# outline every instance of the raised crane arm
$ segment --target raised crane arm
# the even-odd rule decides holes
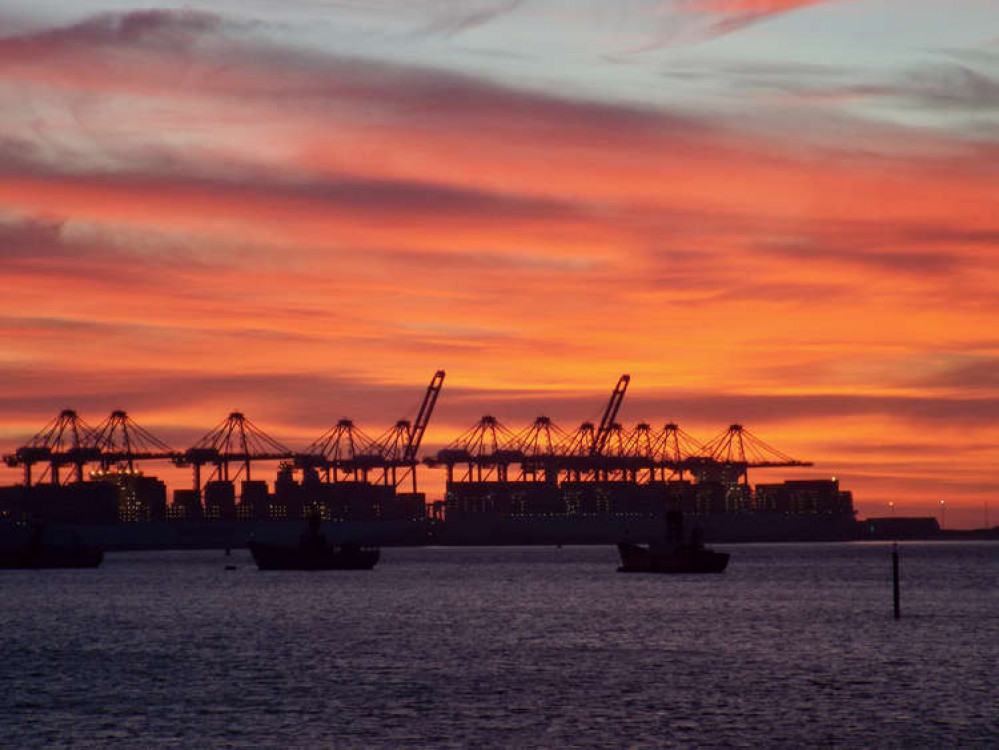
[[[591,455],[600,455],[602,452],[618,413],[630,380],[630,375],[622,374],[606,406],[600,425],[596,434],[595,434]]]
[[[445,370],[438,370],[434,375],[428,387],[416,419],[411,431],[409,440],[406,446],[403,458],[404,462],[409,463],[415,462],[418,451],[438,397],[442,388],[445,375]]]

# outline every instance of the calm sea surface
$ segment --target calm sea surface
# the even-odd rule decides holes
[[[102,567],[92,571],[0,571],[0,747],[50,746],[531,747],[590,746],[999,747],[999,543],[904,543],[901,548],[903,620],[891,620],[889,546],[884,544],[732,545],[730,569],[720,576],[617,575],[616,551],[611,547],[383,549],[381,564],[372,572],[259,572],[245,552],[153,552],[108,554]]]

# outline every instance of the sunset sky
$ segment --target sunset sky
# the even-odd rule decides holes
[[[303,447],[344,415],[373,435],[414,412],[434,369],[448,376],[426,443],[439,448],[487,412],[516,430],[543,413],[567,429],[598,415],[620,373],[633,376],[621,421],[677,422],[705,441],[734,421],[815,468],[783,471],[779,478],[838,477],[865,515],[937,515],[945,499],[947,526],[973,527],[999,512],[999,0],[343,0],[222,0],[148,5],[122,0],[7,0],[0,5],[0,371],[0,453],[14,449],[63,408],[75,408],[93,425],[119,407],[175,448],[186,448],[235,408],[292,447]],[[426,471],[428,493],[439,496],[441,479]],[[19,471],[2,468],[0,482],[20,481]]]

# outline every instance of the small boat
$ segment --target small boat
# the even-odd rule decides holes
[[[653,543],[647,546],[624,542],[618,543],[618,549],[622,564],[617,570],[621,572],[674,573],[720,573],[724,571],[731,556],[727,553],[716,552],[706,548],[701,541],[699,533],[695,532],[690,541],[684,543],[682,532],[682,517],[677,511],[671,511],[667,516],[668,531],[666,541]]]
[[[330,544],[319,530],[319,518],[315,515],[310,517],[308,529],[302,534],[297,544],[287,545],[251,540],[247,545],[259,570],[371,570],[379,560],[380,550],[376,547],[366,547],[350,543]]]
[[[62,543],[46,540],[44,536],[45,526],[41,523],[33,523],[26,532],[21,529],[16,530],[12,538],[5,534],[4,542],[0,547],[0,569],[96,568],[102,563],[104,554],[103,549],[85,544],[76,537]]]

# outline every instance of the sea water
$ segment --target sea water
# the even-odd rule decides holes
[[[938,543],[901,544],[902,619],[892,619],[889,544],[718,545],[733,556],[725,574],[674,576],[617,573],[614,547],[387,548],[375,570],[367,572],[259,572],[245,551],[111,553],[98,570],[0,571],[0,747],[149,747],[274,746],[297,747],[653,747],[690,746],[819,747],[946,747],[999,745],[999,543]]]

